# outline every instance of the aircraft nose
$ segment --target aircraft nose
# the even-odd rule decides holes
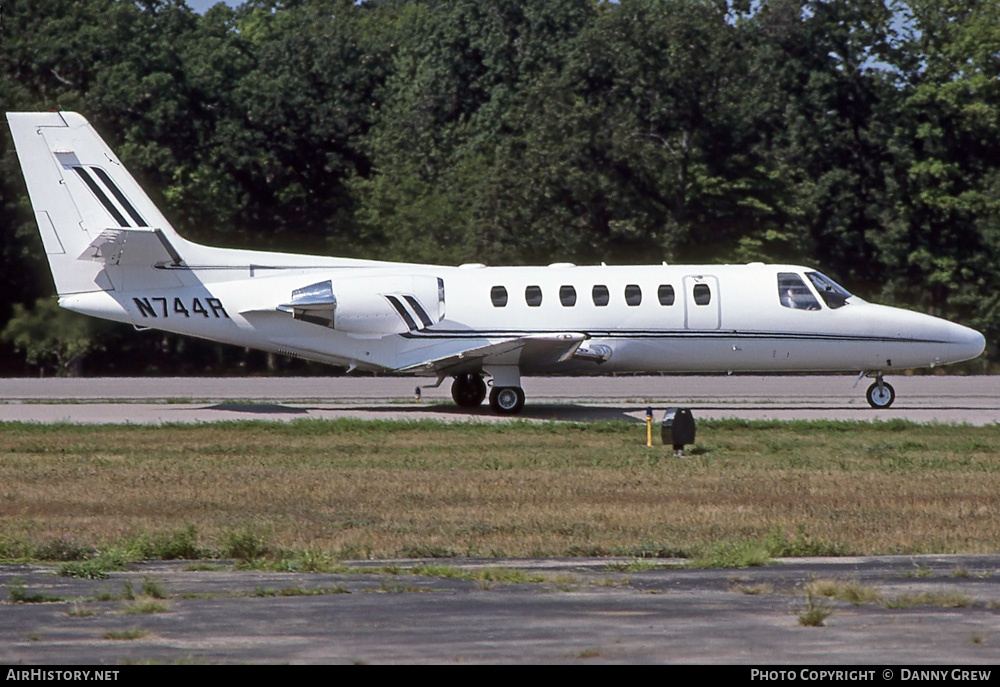
[[[971,328],[956,324],[951,323],[950,327],[951,339],[955,347],[955,361],[967,360],[975,358],[982,354],[985,349],[985,338],[983,334]]]
[[[886,323],[896,332],[896,336],[911,337],[916,340],[923,340],[929,344],[929,348],[924,348],[921,354],[912,359],[916,366],[927,365],[931,367],[973,359],[982,354],[985,348],[985,336],[974,329],[930,315],[892,309],[879,309],[876,313],[880,320]],[[925,362],[919,362],[920,355],[929,355]],[[903,357],[898,355],[901,364]]]

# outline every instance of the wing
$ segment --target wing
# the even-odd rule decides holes
[[[395,372],[408,374],[447,375],[480,369],[484,365],[529,365],[533,367],[542,367],[569,360],[587,338],[586,334],[571,332],[553,334],[531,335],[510,338],[484,345],[468,348],[459,352],[436,357],[432,355],[421,361],[396,368]]]

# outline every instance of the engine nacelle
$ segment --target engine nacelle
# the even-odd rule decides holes
[[[323,281],[293,291],[291,301],[278,307],[282,311],[289,312],[297,319],[359,336],[371,336],[378,337],[424,329],[440,321],[445,315],[443,279],[422,275],[382,275],[343,278]]]

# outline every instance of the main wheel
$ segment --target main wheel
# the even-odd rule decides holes
[[[525,396],[523,390],[519,387],[494,387],[490,393],[490,403],[491,407],[496,413],[506,415],[513,415],[517,414],[522,410],[525,400]]]
[[[879,383],[875,381],[868,389],[866,394],[867,400],[871,407],[878,409],[884,409],[890,407],[894,401],[895,397],[895,392],[892,386],[885,382]]]
[[[482,377],[477,374],[471,373],[456,376],[452,386],[452,395],[453,399],[458,406],[466,408],[474,408],[479,406],[486,396],[486,385]]]

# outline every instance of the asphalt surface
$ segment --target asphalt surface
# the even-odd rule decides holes
[[[68,600],[0,605],[0,660],[3,664],[240,663],[624,663],[913,665],[995,663],[1000,645],[1000,556],[920,556],[828,559],[783,559],[767,567],[722,570],[625,567],[626,562],[573,559],[542,561],[425,561],[463,572],[488,569],[526,572],[528,582],[491,582],[407,573],[418,561],[355,562],[351,572],[334,574],[188,570],[185,561],[138,564],[133,571],[111,573],[104,581],[57,577],[54,566],[3,566],[0,579],[5,587]],[[821,626],[802,626],[799,619],[809,605],[806,584],[834,580],[876,593],[879,599],[858,603],[817,597],[811,602],[830,611]],[[158,613],[130,613],[137,601],[96,599],[97,595],[121,595],[127,581],[136,592],[152,581],[165,597]],[[134,639],[108,638],[111,633],[133,632]]]
[[[499,421],[486,404],[472,411],[457,408],[450,399],[450,379],[437,388],[426,388],[433,380],[408,378],[330,377],[326,378],[210,378],[0,379],[0,421],[158,424],[168,422],[205,422],[241,419],[281,420],[346,417],[392,419],[435,419],[449,421]],[[585,421],[644,418],[646,406],[653,407],[659,418],[666,407],[690,407],[696,418],[879,420],[904,419],[920,422],[965,423],[979,425],[1000,422],[1000,376],[905,376],[886,378],[896,389],[896,401],[890,409],[873,410],[863,398],[870,381],[844,376],[755,377],[751,376],[643,377],[565,378],[524,378],[527,403],[519,419]],[[415,401],[415,388],[422,384],[420,399]]]

